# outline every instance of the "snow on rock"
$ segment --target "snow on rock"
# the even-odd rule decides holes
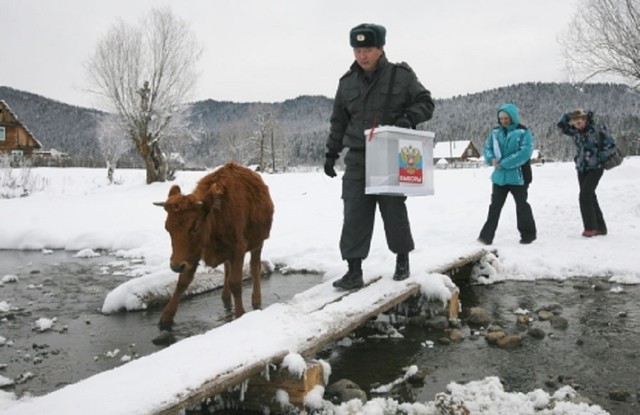
[[[416,279],[420,285],[422,295],[428,300],[437,300],[444,304],[446,304],[451,298],[452,290],[457,290],[457,288],[449,276],[442,274],[433,273],[431,274],[426,274],[422,277]]]
[[[52,329],[54,324],[56,320],[56,318],[51,319],[42,317],[37,320],[34,324],[34,330],[36,330],[40,332],[43,332]]]
[[[101,255],[100,254],[92,249],[82,249],[75,254],[74,257],[79,258],[89,258],[98,257]]]
[[[113,289],[105,298],[101,311],[106,314],[122,311],[144,310],[151,304],[165,303],[172,296],[179,274],[173,273],[167,265],[165,269],[129,280]],[[216,269],[206,268],[206,272],[198,272],[182,298],[213,290],[222,286],[224,281],[223,273]]]
[[[387,393],[395,386],[405,381],[418,372],[418,367],[415,365],[411,365],[406,371],[403,377],[397,379],[392,382],[385,385],[380,386],[371,390],[372,393],[382,394]]]
[[[492,284],[505,278],[504,271],[504,266],[495,254],[489,252],[481,258],[481,259],[472,269],[470,278],[474,281],[484,284]]]
[[[13,380],[4,376],[0,375],[0,387],[9,386],[14,384]]]
[[[610,415],[597,405],[591,406],[584,404],[575,404],[565,401],[577,395],[568,385],[560,389],[553,395],[555,406],[551,409],[539,410],[545,399],[550,403],[551,399],[544,391],[538,389],[530,393],[505,392],[503,385],[497,377],[491,376],[484,379],[470,382],[466,384],[450,383],[447,388],[451,394],[451,396],[462,400],[469,411],[474,414],[483,415],[509,415],[517,413],[557,414],[592,415]]]
[[[1,280],[0,281],[0,285],[2,285],[8,283],[15,283],[19,281],[18,276],[10,274],[3,276]]]

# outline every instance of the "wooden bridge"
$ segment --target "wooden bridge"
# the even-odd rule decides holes
[[[329,344],[346,336],[371,318],[392,308],[420,292],[422,286],[415,281],[421,278],[435,278],[477,261],[487,252],[479,250],[423,275],[401,282],[386,278],[375,278],[365,282],[369,284],[358,291],[344,292],[336,291],[328,281],[295,296],[289,302],[273,304],[265,309],[249,312],[240,318],[201,335],[190,337],[156,353],[134,360],[122,366],[96,375],[43,396],[19,402],[4,411],[4,415],[30,415],[37,414],[60,415],[90,414],[94,415],[133,414],[175,414],[208,398],[222,393],[257,374],[263,373],[270,364],[279,364],[290,351],[310,358]],[[458,308],[454,293],[449,309],[451,319],[457,317]]]

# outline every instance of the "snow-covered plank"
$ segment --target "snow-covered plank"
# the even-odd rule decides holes
[[[278,363],[288,353],[298,353],[304,356],[311,356],[331,342],[344,337],[371,317],[388,310],[428,286],[428,291],[446,303],[455,287],[449,277],[441,273],[415,272],[411,278],[400,282],[392,280],[390,276],[369,278],[364,282],[375,281],[360,290],[345,293],[334,289],[329,280],[297,295],[287,302],[274,304],[263,310],[254,310],[231,322],[200,335],[187,338],[160,351],[130,362],[120,367],[100,373],[80,382],[70,385],[41,397],[20,401],[5,411],[6,415],[29,415],[37,413],[69,415],[90,413],[94,415],[129,414],[173,414],[202,400],[241,383],[271,363]],[[481,257],[484,251],[480,250],[460,256],[470,262]],[[456,259],[451,266],[462,266],[465,260]]]

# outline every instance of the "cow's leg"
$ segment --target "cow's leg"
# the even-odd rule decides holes
[[[229,283],[230,277],[231,267],[229,261],[224,261],[224,280],[222,293],[221,297],[225,308],[227,311],[231,310],[232,306],[230,286],[230,281]]]
[[[163,310],[159,324],[160,330],[170,330],[173,324],[173,319],[176,313],[181,297],[193,280],[195,272],[195,266],[193,269],[179,274],[177,285],[169,301]]]
[[[261,252],[262,246],[251,251],[250,264],[250,272],[252,280],[252,305],[253,309],[261,309],[261,275],[262,271],[261,256]]]
[[[229,261],[230,271],[227,281],[233,298],[235,310],[235,318],[239,317],[243,315],[245,311],[243,306],[242,295],[242,271],[244,260],[244,253],[239,255],[235,255],[233,259]]]

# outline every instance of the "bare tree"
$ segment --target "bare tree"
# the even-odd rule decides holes
[[[252,162],[252,155],[250,143],[250,139],[246,139],[247,135],[243,128],[233,125],[221,129],[220,136],[217,145],[218,148],[216,160],[221,163],[231,160],[234,160],[245,165]]]
[[[117,163],[121,156],[131,149],[131,143],[127,137],[127,132],[123,129],[123,125],[118,115],[110,114],[106,114],[100,121],[97,128],[97,139],[102,154],[105,159],[107,168],[107,176],[110,183],[113,183],[113,177]]]
[[[110,111],[118,114],[137,151],[143,159],[146,167],[147,183],[166,181],[167,161],[160,144],[166,130],[171,125],[174,115],[193,90],[197,79],[196,64],[202,52],[187,24],[173,15],[169,9],[153,9],[136,27],[119,20],[99,42],[95,53],[88,63],[89,76],[98,93],[105,98]]]
[[[269,140],[273,133],[273,113],[265,108],[260,108],[255,114],[255,122],[257,126],[257,130],[255,132],[254,137],[258,150],[258,164],[260,171],[265,171],[267,164],[267,156],[271,149]]]
[[[198,140],[188,123],[189,114],[191,107],[185,106],[184,108],[174,113],[172,117],[172,121],[167,127],[163,135],[165,139],[165,147],[168,153],[167,162],[167,169],[166,176],[167,180],[174,180],[176,171],[184,167],[186,163],[183,156],[185,155],[187,147],[197,142]]]
[[[566,34],[559,39],[563,47],[568,67],[571,72],[582,72],[586,73],[585,81],[597,75],[610,75],[619,76],[631,82],[636,88],[640,83],[640,0],[581,0],[578,9]]]

